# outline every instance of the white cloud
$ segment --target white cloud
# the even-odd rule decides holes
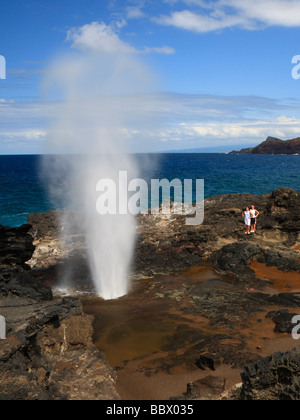
[[[7,100],[3,98],[0,98],[0,104],[6,104],[11,103],[9,104],[14,103],[14,100]]]
[[[147,144],[149,151],[201,148],[221,148],[228,147],[228,149],[245,147],[249,145],[256,145],[265,140],[268,136],[272,136],[284,139],[299,137],[300,133],[300,116],[298,103],[284,104],[272,99],[252,96],[238,97],[227,97],[208,95],[176,95],[166,95],[149,100],[149,112],[158,112],[161,120],[147,130],[128,128],[127,133],[128,140],[139,145]]]
[[[270,135],[277,137],[287,138],[289,137],[298,136],[300,132],[300,119],[297,119],[285,116],[281,116],[273,120],[259,120],[255,121],[233,122],[204,123],[198,124],[181,124],[181,134],[185,136],[219,140],[227,139],[234,143],[235,143],[237,138],[240,144],[241,143],[246,140],[252,139],[255,141],[263,140]]]
[[[162,46],[164,47],[145,47],[143,51],[140,52],[142,53],[149,54],[153,53],[169,55],[175,54],[175,49],[167,46]]]
[[[144,5],[143,4],[139,4],[139,5],[132,6],[128,6],[126,9],[126,14],[128,19],[136,19],[141,18],[145,16],[145,14],[142,10],[142,9]]]
[[[156,19],[157,22],[163,24],[173,26],[184,29],[202,33],[219,30],[230,27],[241,25],[245,26],[250,27],[246,21],[242,17],[238,16],[222,16],[222,18],[217,18],[210,16],[203,15],[194,13],[188,10],[183,10],[185,11],[171,13],[171,16],[163,16],[160,18]]]
[[[273,99],[251,96],[231,97],[207,95],[150,95],[143,99],[139,98],[140,107],[139,111],[141,116],[150,114],[150,120],[146,126],[142,117],[124,124],[122,132],[132,152],[183,149],[207,147],[213,147],[220,148],[227,145],[229,149],[234,145],[238,148],[252,144],[258,144],[269,136],[287,139],[298,137],[300,133],[300,110],[299,102],[293,101],[282,103]],[[62,105],[57,102],[20,102],[10,103],[3,98],[0,102],[1,125],[0,130],[0,153],[8,147],[15,152],[21,151],[42,152],[44,141],[47,135],[46,123],[58,117],[62,112]],[[134,97],[130,96],[122,101],[115,101],[115,112],[122,120],[128,109],[134,109],[136,102]]]
[[[47,137],[47,131],[39,129],[35,129],[25,130],[22,129],[18,130],[4,131],[0,130],[0,138],[2,138],[5,143],[10,143],[15,140],[19,141],[20,140],[33,140],[38,141],[42,140]]]
[[[128,43],[121,40],[118,33],[122,27],[123,27],[127,24],[124,20],[120,22],[115,22],[110,25],[108,25],[103,22],[93,22],[80,27],[70,29],[67,34],[67,41],[71,41],[72,43],[71,47],[84,51],[96,52],[108,54],[117,54],[121,53],[130,54],[148,54],[152,53],[167,54],[174,54],[175,50],[172,48],[167,46],[159,47],[144,47],[143,51],[135,48]]]
[[[44,141],[47,136],[47,131],[45,127],[45,121],[49,116],[53,116],[60,112],[60,107],[58,103],[34,102],[21,102],[5,101],[0,101],[0,114],[1,118],[0,131],[0,153],[41,153],[43,149],[43,145]]]
[[[179,150],[199,148],[223,150],[227,147],[230,152],[233,148],[240,149],[251,145],[255,146],[265,140],[269,135],[283,139],[291,139],[299,136],[300,130],[300,119],[292,121],[294,123],[283,123],[276,119],[267,121],[243,122],[244,123],[237,122],[201,123],[197,124],[187,123],[174,124],[170,127],[159,128],[150,130],[146,133],[142,131],[132,131],[128,130],[127,137],[132,143],[147,144],[146,152],[150,151],[169,150]]]
[[[95,51],[99,52],[108,53],[132,53],[136,50],[128,44],[122,41],[117,34],[116,30],[102,22],[92,22],[91,24],[87,24],[81,27],[77,28],[73,28],[68,31],[67,38],[68,41],[72,41],[72,47],[81,50]]]
[[[201,33],[221,30],[227,28],[239,27],[244,29],[251,30],[269,26],[300,27],[300,0],[219,0],[215,1],[193,0],[183,0],[183,2],[191,8],[184,10],[174,11],[169,15],[163,15],[154,19],[158,23]],[[172,1],[172,4],[179,3]]]
[[[225,0],[221,0],[220,3],[233,8],[239,13],[247,19],[254,19],[266,25],[271,26],[276,25],[288,27],[300,27],[300,0]]]

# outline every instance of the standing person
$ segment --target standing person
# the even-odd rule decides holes
[[[255,233],[256,229],[256,219],[259,215],[260,214],[258,210],[256,210],[254,205],[253,204],[250,211],[251,217],[251,233]]]
[[[246,227],[246,232],[244,233],[250,235],[251,219],[251,215],[249,207],[246,207],[246,209],[243,213],[242,215],[244,219]]]

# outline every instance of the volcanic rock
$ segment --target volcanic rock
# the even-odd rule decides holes
[[[138,216],[138,227],[133,265],[133,274],[139,277],[178,272],[191,266],[200,265],[207,262],[217,265],[221,270],[234,273],[240,276],[253,277],[253,272],[247,267],[256,257],[259,261],[286,271],[300,271],[299,250],[300,210],[300,193],[287,189],[280,189],[272,193],[259,196],[248,194],[231,194],[205,199],[205,217],[203,225],[193,226],[186,226],[186,216],[174,214],[174,203],[171,203],[171,215],[145,213]],[[83,260],[87,257],[85,239],[82,229],[82,217],[78,214],[70,213],[67,218],[73,217],[74,222],[72,232],[68,234],[68,240],[63,239],[64,224],[61,212],[51,212],[29,216],[28,221],[32,226],[31,233],[35,241],[36,249],[29,265],[36,269],[50,268],[72,257]],[[253,235],[244,235],[244,224],[242,213],[245,207],[254,204],[261,213],[258,219],[257,233]]]
[[[0,313],[6,320],[6,339],[0,340],[0,400],[32,400],[119,399],[115,386],[116,376],[114,370],[109,366],[104,357],[93,344],[93,318],[84,314],[79,300],[74,298],[65,298],[53,297],[51,288],[36,281],[25,262],[31,258],[35,248],[32,244],[32,238],[28,233],[30,226],[26,226],[16,229],[5,228],[0,226],[0,242],[1,246],[0,257]]]
[[[245,367],[242,374],[243,385],[241,391],[240,399],[245,400],[300,400],[300,378],[299,374],[300,368],[300,347],[286,353],[277,353],[249,366]]]
[[[267,319],[271,319],[275,323],[275,327],[274,331],[278,333],[287,333],[291,334],[294,327],[294,325],[292,322],[293,318],[298,315],[295,313],[290,313],[288,309],[284,309],[282,310],[269,312],[266,317]]]
[[[264,142],[253,148],[249,148],[243,149],[239,151],[234,151],[230,154],[284,154],[288,155],[293,154],[300,154],[300,137],[294,139],[288,140],[283,140],[276,138],[272,137],[268,137]]]

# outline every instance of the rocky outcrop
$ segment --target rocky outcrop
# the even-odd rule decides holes
[[[274,322],[276,332],[287,333],[292,313],[300,306],[300,296],[285,289],[288,293],[265,293],[265,287],[272,283],[262,277],[258,279],[250,264],[257,261],[271,267],[276,267],[282,272],[300,273],[299,235],[300,221],[300,194],[290,189],[281,189],[262,196],[238,194],[213,197],[205,200],[205,222],[198,226],[187,226],[184,215],[143,214],[139,215],[133,271],[135,284],[143,290],[143,297],[134,294],[128,297],[130,303],[140,299],[153,299],[154,304],[161,301],[167,306],[170,301],[176,301],[176,307],[183,319],[165,341],[164,351],[168,353],[167,359],[158,360],[154,367],[145,367],[145,374],[154,374],[158,370],[170,371],[177,366],[186,366],[191,369],[212,371],[225,364],[237,369],[261,359],[261,351],[248,345],[250,338],[243,335],[242,331],[248,329],[250,319],[259,326],[265,323],[265,315]],[[51,212],[46,214],[32,215],[28,220],[32,226],[30,232],[33,237],[36,248],[30,262],[34,276],[42,280],[47,272],[47,279],[55,278],[54,270],[64,268],[68,263],[76,286],[80,285],[81,291],[88,282],[89,275],[85,253],[85,239],[80,220],[80,214]],[[210,282],[191,282],[187,273],[182,281],[180,276],[175,290],[171,279],[169,285],[167,276],[162,280],[156,274],[177,274],[190,266],[210,264],[217,277]],[[246,205],[255,204],[260,213],[256,235],[245,235],[242,213]],[[207,330],[187,325],[185,320],[195,316],[204,318],[207,323]],[[205,386],[197,383],[192,386],[189,398],[202,392],[197,388]],[[64,226],[64,218],[75,220],[71,231]],[[154,277],[152,282],[138,282],[142,277]],[[264,338],[259,337],[259,348],[263,347]],[[267,321],[267,327],[272,329],[272,322]]]
[[[14,265],[18,265],[25,269],[28,268],[25,264],[31,257],[33,253],[35,248],[32,243],[32,237],[28,233],[31,228],[28,224],[16,229],[12,229],[7,227],[0,226],[0,264],[13,266]]]
[[[284,353],[277,353],[258,362],[244,368],[242,375],[243,385],[241,391],[240,399],[245,400],[300,400],[300,378],[299,374],[300,368],[300,349],[299,347],[290,352]]]
[[[186,226],[184,216],[142,215],[140,219],[140,225],[135,257],[135,269],[139,272],[144,272],[150,275],[156,272],[168,272],[207,262],[218,265],[222,270],[238,274],[249,273],[247,266],[253,259],[258,258],[260,261],[287,271],[300,271],[300,264],[296,259],[299,255],[299,251],[295,249],[299,243],[300,215],[300,193],[287,189],[281,189],[262,196],[257,196],[246,194],[238,194],[213,197],[205,200],[205,215],[204,224],[197,226]],[[249,237],[244,234],[244,223],[242,217],[242,213],[245,207],[254,204],[260,212],[257,233]]]
[[[273,137],[269,137],[259,145],[253,148],[249,148],[243,149],[239,151],[234,151],[230,154],[284,154],[288,155],[293,154],[300,154],[300,137],[290,140],[285,140],[287,141],[281,140]]]
[[[276,332],[290,333],[291,308],[300,308],[300,299],[297,293],[268,294],[263,292],[268,281],[255,278],[255,272],[248,266],[255,260],[287,272],[299,272],[300,193],[287,189],[281,189],[262,196],[239,194],[214,197],[205,200],[205,221],[200,226],[187,226],[183,215],[143,214],[139,215],[133,271],[135,279],[158,274],[173,274],[195,265],[212,264],[216,278],[210,283],[189,282],[188,273],[183,283],[179,278],[175,291],[166,279],[143,283],[143,299],[153,298],[156,304],[162,300],[166,306],[172,300],[183,318],[165,342],[164,352],[168,352],[168,359],[160,362],[150,372],[160,369],[167,371],[174,367],[184,365],[194,369],[213,371],[223,364],[239,369],[252,362],[259,363],[260,355],[248,347],[246,338],[238,332],[248,327],[249,319],[264,311],[273,322]],[[89,271],[86,261],[86,246],[80,213],[52,211],[44,214],[30,215],[28,221],[30,225],[18,229],[0,228],[0,314],[5,316],[7,323],[7,339],[0,342],[0,399],[116,399],[115,373],[92,343],[92,318],[83,313],[80,302],[74,298],[53,297],[51,287],[64,269],[72,270],[71,275],[80,291],[89,286]],[[242,215],[244,206],[254,204],[260,212],[257,234],[245,236]],[[216,388],[211,379],[204,383],[197,381],[188,388],[186,398],[215,394]],[[207,331],[186,323],[189,317],[204,317],[207,322]],[[256,386],[256,379],[250,383]]]
[[[136,276],[151,276],[161,273],[173,273],[194,265],[200,265],[204,262],[217,265],[221,270],[239,275],[254,273],[247,267],[252,260],[256,258],[260,261],[287,271],[299,271],[299,254],[300,202],[300,193],[287,189],[280,189],[272,193],[259,196],[248,194],[235,194],[213,197],[205,200],[205,217],[203,225],[193,226],[186,226],[186,216],[176,214],[166,215],[142,214],[138,216],[138,226],[136,246],[133,264],[133,271]],[[45,214],[31,215],[28,220],[32,226],[31,232],[35,241],[36,249],[33,257],[29,262],[32,268],[41,269],[52,267],[58,264],[64,264],[68,259],[73,258],[73,262],[78,261],[82,262],[86,259],[85,248],[85,238],[81,228],[81,223],[74,223],[71,234],[64,238],[64,222],[60,226],[57,221],[61,213],[50,212]],[[260,212],[257,233],[249,237],[244,234],[244,223],[242,217],[242,213],[246,205],[254,204]],[[78,216],[71,213],[73,220],[83,220]],[[87,267],[82,277],[89,277]],[[76,268],[74,278],[81,271]]]
[[[32,257],[34,249],[32,238],[28,233],[30,226],[24,226],[18,229],[11,229],[0,227],[0,241],[1,245],[0,260],[0,314],[6,319],[6,339],[0,341],[0,400],[16,400],[109,399],[119,399],[115,386],[116,375],[114,371],[107,363],[104,357],[93,344],[93,318],[84,314],[79,300],[74,298],[54,298],[50,287],[37,282],[25,262]]]
[[[31,227],[29,225],[25,225],[20,228],[14,229],[7,228],[0,226],[0,265],[1,269],[0,274],[0,296],[5,297],[12,295],[14,296],[25,297],[41,300],[47,300],[52,299],[52,292],[50,287],[38,284],[31,276],[29,273],[29,266],[25,264],[32,256],[35,249],[32,243],[32,238],[28,233]]]
[[[42,303],[32,302],[22,299],[0,300],[0,313],[4,315],[7,322],[7,339],[0,341],[0,400],[56,400],[119,399],[115,386],[116,375],[113,369],[108,365],[103,356],[94,346],[92,342],[93,327],[91,317],[84,315],[79,300],[70,298],[68,299],[55,299],[51,301]]]
[[[300,272],[300,261],[297,261],[298,253],[292,250],[288,251],[280,250],[271,250],[254,244],[235,242],[235,243],[224,246],[221,250],[214,253],[208,261],[213,264],[217,265],[222,271],[245,277],[253,277],[254,271],[248,266],[254,259],[261,263],[263,263],[270,267],[276,267],[283,271],[292,272],[290,271]]]
[[[293,318],[298,315],[295,313],[290,313],[288,309],[281,309],[283,310],[273,311],[269,312],[265,318],[270,319],[274,322],[275,326],[274,331],[277,333],[283,333],[281,334],[287,333],[291,334],[294,327],[293,320]]]

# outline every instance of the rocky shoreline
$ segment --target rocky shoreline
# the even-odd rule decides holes
[[[156,274],[166,274],[178,272],[192,266],[200,265],[204,262],[215,264],[224,272],[251,277],[253,271],[247,269],[247,265],[255,258],[260,261],[284,271],[300,271],[299,252],[300,194],[292,190],[282,189],[260,196],[245,194],[236,194],[214,197],[205,200],[205,219],[202,225],[186,227],[184,215],[141,214],[138,218],[137,242],[134,259],[133,275],[137,277],[150,277]],[[34,239],[36,248],[29,264],[34,270],[52,267],[58,263],[64,264],[68,260],[73,262],[86,260],[85,239],[82,229],[82,216],[73,212],[67,212],[68,225],[72,219],[72,228],[68,230],[68,236],[64,238],[64,226],[59,224],[60,212],[51,211],[47,213],[31,214],[27,222],[32,226],[30,232]],[[258,222],[257,234],[245,238],[242,213],[245,206],[254,203],[261,213]],[[228,252],[231,258],[225,257]]]
[[[116,374],[93,344],[92,340],[93,330],[93,318],[83,313],[82,306],[78,299],[70,297],[63,298],[53,297],[51,287],[38,283],[32,275],[26,263],[31,257],[34,250],[32,243],[32,238],[28,233],[30,226],[24,226],[18,229],[0,228],[0,240],[1,244],[0,259],[0,314],[5,317],[7,338],[0,341],[0,400],[36,400],[119,399],[115,386]]]
[[[299,137],[289,140],[283,140],[276,138],[272,137],[268,137],[264,142],[255,147],[243,149],[239,151],[232,151],[231,154],[268,154],[270,155],[275,154],[294,155],[298,155],[300,151],[300,139]]]
[[[171,372],[182,366],[192,370],[213,372],[222,365],[242,371],[243,386],[224,393],[225,378],[210,380],[208,375],[188,386],[187,393],[176,398],[197,399],[209,394],[211,398],[240,399],[299,399],[298,390],[299,351],[284,353],[273,358],[261,351],[260,345],[252,346],[253,331],[265,327],[271,330],[265,334],[290,335],[291,316],[300,313],[300,244],[299,240],[300,220],[300,194],[292,190],[283,189],[261,196],[238,194],[215,197],[205,200],[205,220],[201,226],[186,226],[184,216],[143,214],[138,217],[137,241],[133,269],[133,283],[132,294],[120,301],[124,306],[141,301],[136,313],[140,318],[146,299],[154,306],[167,308],[166,315],[172,330],[164,344],[164,355],[151,356],[151,363],[144,358],[137,368],[148,376],[167,370]],[[116,373],[93,343],[93,318],[84,314],[79,298],[52,296],[52,288],[57,286],[60,273],[68,268],[75,290],[93,292],[86,260],[85,241],[80,214],[68,212],[68,221],[73,220],[71,232],[64,236],[64,226],[59,223],[60,212],[52,211],[46,213],[29,215],[28,225],[18,229],[0,228],[0,314],[7,318],[8,338],[0,342],[0,399],[120,399],[116,386]],[[246,236],[241,215],[245,206],[254,204],[260,212],[257,234]],[[184,272],[195,267],[211,267],[209,281],[204,282],[191,271]],[[269,268],[275,269],[280,278],[278,284],[269,276],[261,275],[259,270]],[[216,388],[212,395],[202,390]],[[273,377],[265,384],[271,370]]]

